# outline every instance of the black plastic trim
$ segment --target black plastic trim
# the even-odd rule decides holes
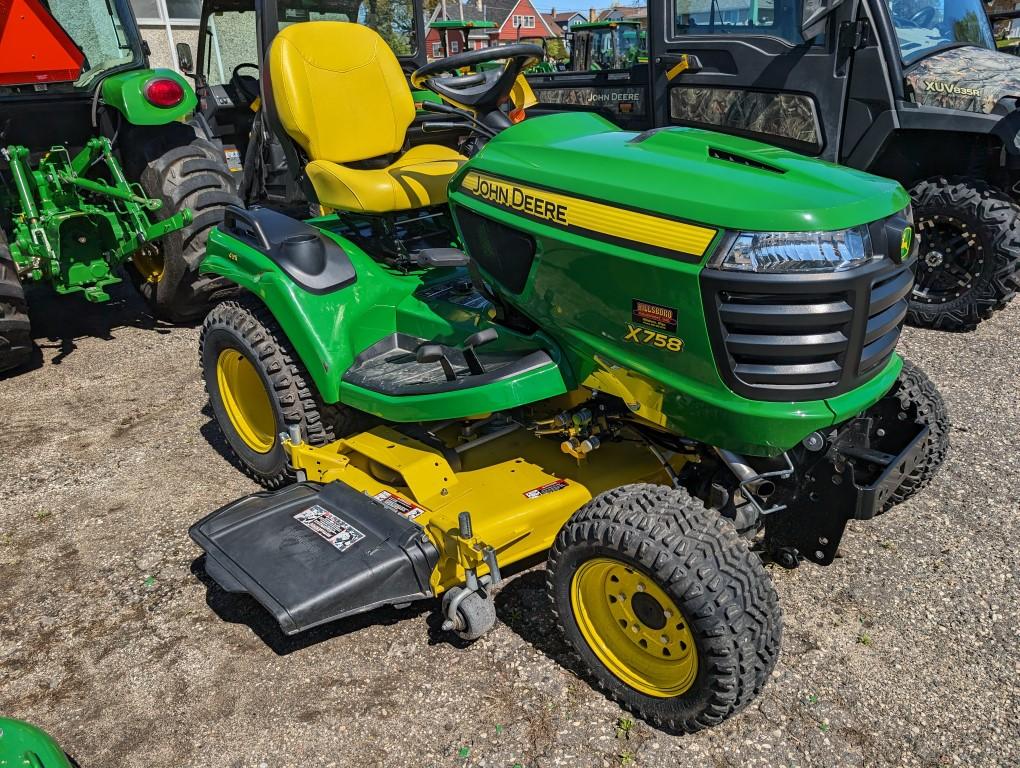
[[[221,227],[224,232],[257,249],[275,263],[304,290],[317,295],[341,289],[356,282],[357,275],[353,265],[343,248],[315,227],[286,215],[267,208],[243,209],[237,206],[227,206]]]
[[[907,310],[907,303],[913,283],[913,259],[899,263],[899,240],[894,231],[906,224],[904,219],[892,217],[870,225],[874,247],[886,257],[844,272],[803,275],[771,275],[706,268],[701,274],[702,295],[713,353],[719,373],[729,388],[741,396],[768,401],[823,399],[849,392],[875,374],[893,354]]]

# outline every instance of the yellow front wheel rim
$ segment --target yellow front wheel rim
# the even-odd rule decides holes
[[[276,420],[269,396],[258,372],[248,358],[235,349],[225,349],[219,355],[216,366],[218,387],[225,410],[234,429],[246,445],[257,453],[268,453],[275,444]]]
[[[571,586],[571,602],[573,614],[582,635],[590,648],[610,673],[633,689],[652,697],[665,698],[681,695],[691,687],[697,674],[698,660],[694,639],[686,619],[674,602],[650,577],[623,562],[610,558],[594,558],[583,563],[574,574]]]

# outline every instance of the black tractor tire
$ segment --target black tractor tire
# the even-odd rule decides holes
[[[909,303],[907,322],[912,325],[936,330],[969,331],[1007,305],[1020,286],[1020,207],[1006,194],[982,181],[974,179],[937,177],[920,182],[911,189],[918,244],[917,279]],[[966,286],[952,285],[954,278],[966,280]]]
[[[898,399],[901,412],[917,424],[928,426],[930,431],[915,469],[907,475],[883,506],[882,512],[909,499],[929,485],[948,455],[950,423],[948,411],[939,391],[923,371],[905,358],[903,368],[892,391],[886,396]]]
[[[355,412],[343,406],[324,403],[315,391],[310,378],[273,317],[261,303],[249,295],[243,295],[239,301],[227,301],[216,305],[203,322],[200,340],[200,365],[216,423],[243,470],[260,484],[269,489],[278,488],[296,479],[278,435],[293,426],[299,427],[303,441],[314,446],[323,445],[350,432],[356,420]],[[258,450],[242,436],[229,414],[220,385],[220,356],[225,353],[245,358],[257,374],[272,411],[273,430],[263,430],[272,445],[266,450]]]
[[[778,658],[783,621],[776,591],[761,562],[729,522],[682,489],[636,483],[605,491],[575,513],[560,531],[548,557],[547,583],[553,610],[570,645],[575,649],[597,685],[618,703],[652,723],[669,731],[690,733],[719,724],[745,708],[764,687]],[[663,613],[679,632],[686,621],[696,649],[697,669],[687,689],[675,696],[649,695],[626,683],[606,666],[585,638],[574,611],[574,579],[584,564],[604,562],[605,557],[649,580],[674,603],[681,616],[671,619],[672,610]],[[617,629],[615,622],[606,622],[606,632]],[[635,616],[641,616],[635,599],[631,596]],[[651,591],[651,587],[637,586],[638,591]],[[654,633],[659,631],[657,622],[650,627]],[[616,604],[616,595],[606,598]],[[680,656],[687,650],[680,644]]]
[[[216,275],[199,275],[198,268],[205,254],[206,241],[211,230],[222,221],[227,205],[241,205],[234,180],[227,166],[222,151],[206,139],[196,138],[188,144],[172,148],[147,163],[141,172],[140,184],[147,195],[164,202],[156,216],[162,220],[186,208],[192,212],[192,221],[182,229],[167,235],[150,245],[158,251],[154,254],[141,253],[127,268],[131,278],[158,318],[176,323],[192,322],[205,315],[216,301],[236,296],[238,291],[230,282]],[[146,274],[141,265],[151,262],[153,258],[162,266],[158,277]]]
[[[31,358],[33,346],[27,300],[4,234],[0,229],[0,372],[11,370],[21,366]]]

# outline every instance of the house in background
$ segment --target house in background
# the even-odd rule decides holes
[[[539,37],[547,39],[563,38],[562,30],[543,15],[531,0],[482,0],[459,3],[449,1],[444,7],[441,3],[429,18],[429,23],[443,20],[444,9],[447,21],[483,21],[496,23],[496,27],[492,29],[473,29],[468,32],[465,42],[469,51],[497,45],[511,44],[521,39]],[[429,31],[426,51],[429,57],[440,54],[432,54],[440,40],[438,33],[433,37],[433,30]],[[453,45],[451,40],[451,54]]]
[[[642,29],[647,29],[647,8],[644,4],[639,6],[614,6],[610,8],[599,12],[596,18],[597,21],[636,21],[640,23]]]

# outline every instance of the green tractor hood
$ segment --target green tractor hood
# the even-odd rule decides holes
[[[745,139],[692,128],[663,128],[636,134],[620,130],[598,115],[565,113],[526,121],[496,136],[453,183],[473,183],[472,169],[546,190],[564,190],[581,197],[721,229],[771,231],[797,231],[841,229],[875,220],[907,206],[910,200],[898,183]]]

